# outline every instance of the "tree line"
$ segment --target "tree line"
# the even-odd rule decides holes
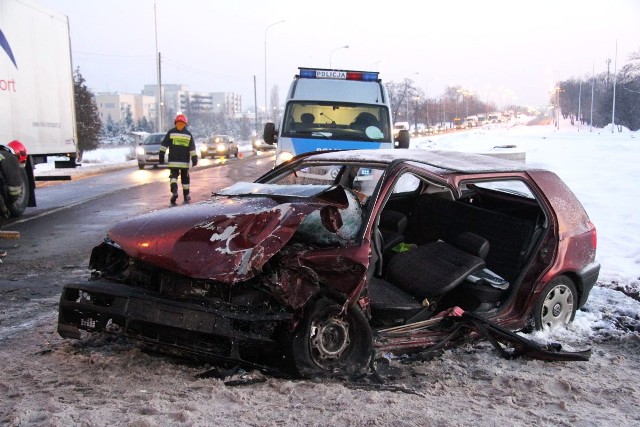
[[[555,89],[557,92],[551,98],[551,103],[559,106],[562,117],[571,119],[572,123],[575,121],[601,128],[613,123],[619,126],[623,126],[633,131],[640,129],[640,50],[631,55],[629,63],[621,68],[615,75],[605,72],[584,78],[573,78],[559,82]],[[614,106],[614,93],[615,95],[615,109]]]

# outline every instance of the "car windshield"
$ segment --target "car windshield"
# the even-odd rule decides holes
[[[164,136],[164,134],[152,134],[147,137],[143,143],[143,145],[160,145]]]
[[[361,141],[387,141],[391,140],[390,131],[386,125],[389,121],[387,108],[383,106],[359,104],[339,103],[304,102],[292,102],[287,105],[282,133],[283,136],[325,139],[325,138]]]
[[[276,186],[286,186],[295,188],[304,187],[315,188],[326,188],[332,185],[340,185],[355,192],[363,203],[371,196],[384,172],[384,167],[350,163],[307,163],[303,162],[285,170],[267,183]],[[284,192],[293,190],[280,190]]]

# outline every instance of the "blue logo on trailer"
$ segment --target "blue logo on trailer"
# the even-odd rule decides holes
[[[1,29],[0,31],[0,45],[7,54],[16,68],[17,70],[17,64],[10,46],[7,40],[2,31]]]

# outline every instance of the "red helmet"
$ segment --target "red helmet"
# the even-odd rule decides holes
[[[188,125],[188,121],[186,115],[182,114],[177,114],[174,121],[174,124],[178,122],[182,122],[186,125]]]
[[[12,148],[20,163],[26,163],[27,159],[27,150],[26,148],[21,142],[17,140],[12,140],[8,145],[8,147]]]

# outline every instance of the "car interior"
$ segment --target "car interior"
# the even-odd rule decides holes
[[[378,259],[368,282],[372,313],[372,322],[380,326],[394,326],[424,320],[438,312],[454,306],[473,311],[489,311],[498,309],[502,303],[507,301],[517,287],[520,274],[541,238],[546,226],[545,214],[536,199],[472,183],[466,184],[461,198],[455,199],[448,189],[423,181],[416,191],[407,193],[394,193],[386,203],[377,221],[376,243]]]

